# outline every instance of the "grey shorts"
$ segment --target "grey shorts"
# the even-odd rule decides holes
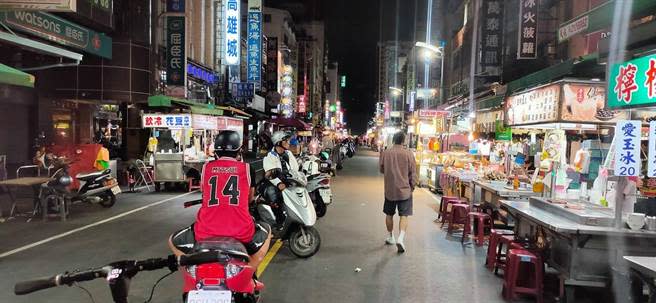
[[[398,208],[398,216],[411,216],[413,212],[413,206],[412,195],[408,200],[393,201],[385,199],[383,211],[386,215],[393,216],[396,212]]]

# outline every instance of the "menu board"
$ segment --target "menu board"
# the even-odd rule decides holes
[[[524,125],[557,121],[558,115],[558,107],[560,95],[560,84],[553,84],[532,90],[523,93],[508,97],[505,105],[506,113],[506,124],[510,126]]]
[[[609,110],[605,108],[605,102],[606,90],[603,84],[575,83],[565,83],[563,86],[563,97],[561,109],[561,120],[571,122],[595,123],[614,122],[628,119],[628,113],[619,111]]]

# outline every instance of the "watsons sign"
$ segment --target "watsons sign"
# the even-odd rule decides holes
[[[96,32],[50,14],[41,12],[14,11],[12,12],[0,12],[0,21],[11,28],[28,33],[67,46],[74,47],[104,58],[111,59],[111,55],[112,39],[101,33]]]

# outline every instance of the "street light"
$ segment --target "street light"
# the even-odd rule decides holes
[[[443,53],[444,47],[442,46],[438,47],[425,42],[417,41],[414,46],[424,49],[423,55],[426,62],[426,70],[425,74],[424,85],[428,87],[428,83],[429,79],[428,75],[428,66],[433,55],[441,59],[440,76],[440,97],[443,98],[444,62],[444,58]]]
[[[395,96],[398,96],[402,94],[403,92],[403,90],[399,88],[393,87],[389,87],[389,89],[393,92],[391,93]]]

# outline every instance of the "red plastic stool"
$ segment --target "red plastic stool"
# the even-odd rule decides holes
[[[494,273],[498,275],[498,269],[504,269],[504,276],[506,273],[507,259],[507,253],[503,253],[504,249],[504,244],[506,249],[506,250],[510,250],[512,245],[515,241],[514,235],[502,235],[498,240],[497,250],[496,252],[495,259],[493,265]]]
[[[509,300],[516,299],[517,294],[528,294],[536,296],[538,303],[543,303],[543,263],[540,256],[533,253],[527,250],[519,249],[510,249],[508,253],[508,259],[506,272],[504,276],[504,284],[502,292],[505,299]],[[519,272],[530,274],[524,279],[520,279]]]
[[[469,212],[468,217],[465,223],[463,233],[461,240],[461,243],[464,243],[465,238],[471,233],[471,221],[476,219],[477,223],[476,239],[476,243],[479,247],[483,245],[485,241],[485,227],[492,229],[493,226],[491,217],[488,214],[480,212]]]
[[[188,181],[188,191],[191,192],[197,189],[200,190],[201,188],[200,179],[195,185],[194,180],[194,178],[189,178]]]
[[[444,219],[447,214],[447,209],[448,201],[459,200],[459,198],[454,196],[442,196],[441,198],[439,211],[438,214],[438,220],[440,220],[444,221]]]
[[[458,204],[466,204],[465,202],[459,199],[453,199],[451,200],[447,200],[444,209],[446,210],[445,211],[442,217],[441,223],[441,227],[444,227],[445,223],[449,221],[450,219],[451,214],[453,210],[453,205]],[[451,206],[450,210],[449,206]]]
[[[510,230],[506,230],[492,229],[490,235],[489,239],[489,243],[487,251],[487,256],[485,266],[490,270],[494,270],[497,259],[497,255],[498,245],[500,244],[500,240],[502,236],[513,236],[514,232]]]
[[[448,233],[451,233],[455,224],[465,224],[469,219],[467,215],[470,211],[470,206],[467,204],[452,204],[452,209],[449,215]]]

